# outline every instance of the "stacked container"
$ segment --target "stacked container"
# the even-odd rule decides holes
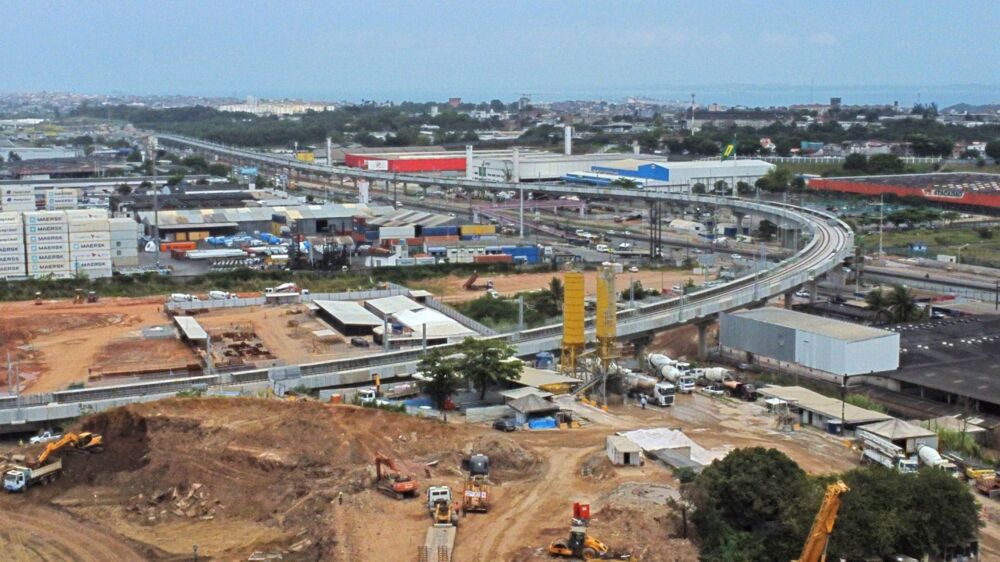
[[[110,230],[110,245],[112,265],[117,268],[138,266],[139,223],[129,218],[113,218],[109,220]]]
[[[106,210],[75,210],[65,212],[67,218],[70,252],[69,256],[72,273],[78,275],[84,275],[90,278],[110,277],[112,275],[110,229],[110,223]]]
[[[45,191],[45,208],[48,210],[60,210],[75,209],[78,205],[78,193],[76,189],[53,189]]]
[[[64,211],[37,211],[23,213],[23,220],[26,255],[27,275],[35,277],[50,275],[57,277],[71,277],[67,218]]]
[[[21,277],[26,275],[26,267],[23,224],[21,214],[17,212],[0,212],[0,279]]]
[[[35,211],[36,207],[34,186],[30,185],[5,185],[0,188],[0,211]]]

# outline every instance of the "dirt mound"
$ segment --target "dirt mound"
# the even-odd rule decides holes
[[[372,487],[371,469],[376,452],[396,458],[402,469],[423,477],[423,466],[430,461],[460,456],[471,429],[379,410],[306,402],[248,399],[205,398],[201,399],[172,399],[128,406],[88,417],[82,427],[103,434],[106,448],[102,454],[68,456],[66,476],[56,487],[71,497],[73,507],[84,512],[105,508],[90,501],[89,496],[116,499],[113,513],[101,512],[103,523],[126,535],[157,538],[184,535],[196,524],[206,550],[214,539],[217,550],[204,553],[226,559],[243,558],[254,548],[288,549],[295,543],[304,559],[329,559],[338,539],[330,532],[339,492],[350,495]],[[484,443],[501,471],[523,471],[538,463],[536,456],[511,443]],[[232,528],[247,528],[261,537],[259,541],[227,539],[220,542],[219,536],[229,536]],[[154,542],[149,545],[170,550],[174,545]],[[87,485],[99,493],[85,494]]]
[[[582,477],[596,481],[601,481],[613,478],[618,474],[604,450],[592,454],[583,459],[580,464],[578,472]]]
[[[477,437],[465,447],[469,453],[484,453],[490,458],[490,478],[497,481],[513,480],[527,478],[537,475],[541,469],[541,459],[536,453],[524,447],[509,437],[497,434],[487,434]]]
[[[610,503],[591,516],[591,533],[611,547],[614,551],[631,553],[635,561],[655,561],[670,560],[676,562],[698,562],[700,553],[690,540],[681,538],[682,526],[678,515],[668,507],[649,505],[644,506]],[[655,540],[651,537],[660,537]]]

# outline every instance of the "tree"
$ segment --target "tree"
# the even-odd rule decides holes
[[[634,180],[629,178],[625,178],[621,177],[623,178],[618,178],[611,182],[611,186],[618,187],[626,189],[635,189],[638,187],[638,183]]]
[[[563,282],[557,277],[553,276],[550,281],[548,291],[558,304],[558,308],[561,313],[562,310],[562,306],[564,299],[564,295],[565,291]]]
[[[128,184],[122,183],[117,186],[116,190],[120,195],[127,196],[132,193],[132,188]]]
[[[230,167],[224,164],[218,163],[211,163],[207,168],[207,174],[217,177],[227,177],[230,171]]]
[[[871,174],[899,174],[905,172],[905,165],[899,157],[891,154],[876,154],[868,159],[867,172]]]
[[[457,368],[464,378],[475,386],[480,392],[480,400],[485,399],[486,391],[491,387],[504,382],[519,380],[523,367],[523,363],[514,357],[515,348],[505,341],[497,339],[479,339],[468,337],[459,346],[459,350],[463,357],[457,361]]]
[[[697,194],[705,194],[706,192],[706,188],[704,184],[699,182],[695,183],[692,187],[692,193]]]
[[[756,185],[760,189],[771,192],[782,192],[787,191],[792,177],[791,171],[786,168],[776,167],[771,169],[763,176],[757,180]]]
[[[176,174],[167,179],[166,184],[167,186],[172,187],[179,185],[183,181],[185,176],[182,174]]]
[[[868,309],[874,313],[874,318],[875,322],[886,321],[890,316],[886,294],[881,288],[877,288],[868,292],[865,296],[865,301]]]
[[[757,231],[760,238],[768,240],[774,237],[778,231],[777,225],[772,221],[764,219],[759,222]]]
[[[22,160],[20,156],[21,155],[19,155],[13,151],[9,151],[8,156],[7,158],[8,162],[18,162]]]
[[[127,162],[142,162],[143,158],[142,154],[137,148],[133,148],[133,149],[126,159]]]
[[[783,453],[774,449],[756,448],[737,449],[721,460],[713,462],[695,479],[687,493],[695,509],[692,519],[702,539],[702,557],[707,560],[770,562],[786,562],[795,558],[803,542],[818,504],[818,493],[800,467]]]
[[[1000,160],[1000,139],[988,142],[985,148],[986,155],[995,160]]]
[[[863,154],[853,153],[846,156],[843,165],[844,171],[854,171],[863,172],[867,170],[868,158]]]
[[[490,110],[496,113],[501,113],[505,111],[506,107],[502,101],[498,99],[492,99],[489,105]]]
[[[886,298],[887,307],[890,313],[891,318],[895,323],[907,322],[919,319],[924,316],[924,309],[917,305],[912,290],[902,285],[897,285],[893,286]]]
[[[956,220],[960,218],[961,215],[957,212],[953,211],[946,211],[941,214],[941,218],[946,221],[949,225]]]
[[[443,410],[446,400],[460,388],[460,380],[456,372],[456,363],[454,359],[446,356],[445,351],[438,349],[434,349],[423,355],[418,365],[418,370],[426,379],[424,390],[431,398],[437,410]]]

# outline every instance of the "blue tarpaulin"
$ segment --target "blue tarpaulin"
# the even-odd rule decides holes
[[[535,418],[528,420],[528,425],[529,429],[553,429],[557,427],[557,423],[554,417],[547,416],[545,417]]]

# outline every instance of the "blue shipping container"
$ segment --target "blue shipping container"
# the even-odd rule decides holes
[[[367,231],[365,234],[365,239],[369,241],[375,241],[379,239],[379,233],[376,229],[376,231]]]

